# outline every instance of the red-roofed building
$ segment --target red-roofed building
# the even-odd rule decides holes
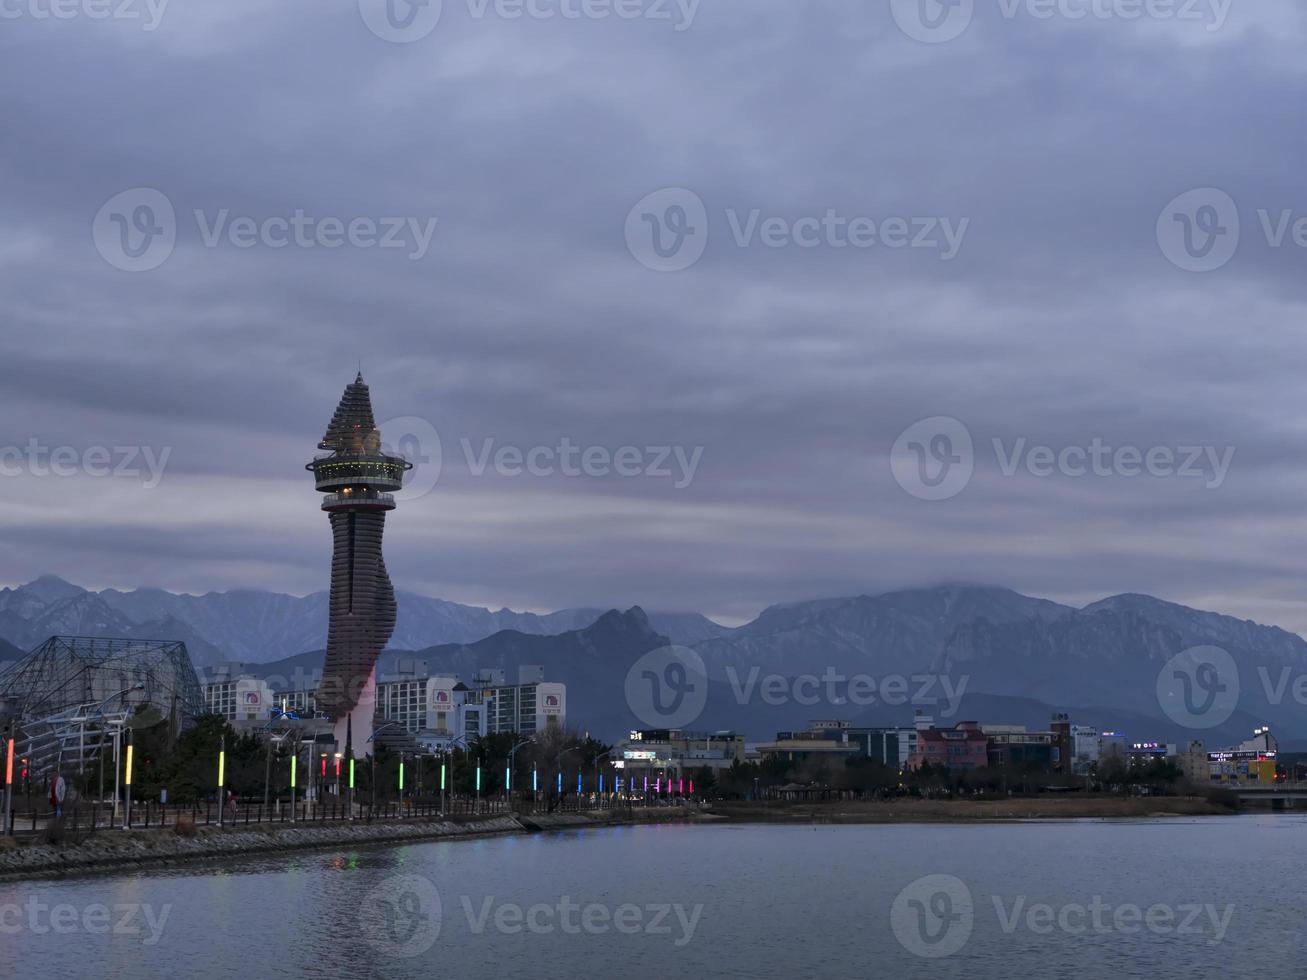
[[[988,739],[977,722],[963,721],[952,728],[944,729],[931,727],[918,730],[915,750],[909,758],[907,767],[915,769],[928,762],[932,767],[945,766],[951,769],[970,770],[985,768],[988,763]]]

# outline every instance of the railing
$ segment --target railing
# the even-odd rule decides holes
[[[121,800],[115,816],[113,801],[80,801],[63,806],[61,831],[78,834],[110,830],[175,828],[181,820],[199,828],[223,826],[235,829],[263,824],[321,824],[350,821],[366,823],[387,820],[438,820],[514,814],[530,815],[566,812],[587,812],[675,805],[681,801],[674,799],[634,799],[614,794],[587,794],[580,796],[504,799],[463,796],[377,803],[354,802],[352,810],[347,800],[297,801],[293,808],[288,801],[276,801],[265,807],[261,801],[236,802],[220,814],[218,801],[162,804],[154,801],[133,801],[129,817]],[[12,828],[17,837],[47,832],[55,816],[54,810],[31,808],[25,812],[15,809]]]
[[[395,508],[395,501],[393,495],[386,493],[364,494],[354,494],[332,493],[324,496],[321,505],[321,509],[326,510],[336,507],[350,505]]]

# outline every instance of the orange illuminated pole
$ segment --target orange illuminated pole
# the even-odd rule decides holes
[[[13,771],[15,744],[11,729],[6,726],[6,757],[5,780],[4,811],[0,815],[0,831],[8,835],[11,831],[12,793]]]

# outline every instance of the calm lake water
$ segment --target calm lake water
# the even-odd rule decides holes
[[[43,977],[568,977],[854,977],[1083,978],[1302,977],[1306,971],[1307,817],[1275,816],[1103,823],[1083,821],[993,825],[800,826],[758,825],[641,827],[270,857],[160,871],[0,884],[0,975]]]

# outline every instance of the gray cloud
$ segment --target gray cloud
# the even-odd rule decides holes
[[[387,554],[398,587],[465,601],[535,608],[635,602],[742,618],[767,602],[944,580],[985,580],[1072,601],[1130,589],[1307,630],[1296,583],[1307,569],[1296,515],[1305,483],[1298,457],[1307,418],[1297,395],[1306,248],[1272,248],[1259,234],[1257,209],[1307,211],[1301,185],[1304,18],[1293,2],[1236,2],[1220,32],[1182,23],[1005,19],[994,0],[956,42],[928,46],[904,36],[882,4],[704,1],[687,31],[660,22],[478,19],[452,0],[429,38],[391,45],[369,33],[355,4],[171,1],[157,31],[111,21],[10,19],[0,24],[0,79],[11,94],[0,139],[0,279],[6,300],[0,343],[0,445],[172,447],[166,475],[153,490],[130,478],[9,476],[0,480],[1,578],[16,582],[49,570],[90,585],[313,590],[325,586],[329,541],[303,466],[360,359],[382,418],[423,417],[439,432],[445,460],[438,485],[393,515]],[[1184,479],[1003,476],[988,446],[1024,438],[1033,445],[1236,446],[1229,477],[1215,490]],[[763,216],[944,217],[971,223],[953,261],[921,249],[735,246],[725,212]],[[193,210],[212,216],[439,219],[429,253],[413,262],[399,249],[205,246]],[[690,486],[659,478],[473,475],[459,445],[557,446],[563,437],[583,447],[704,447]],[[962,420],[979,449],[975,477],[956,498],[930,503],[908,495],[891,476],[888,450],[906,426],[933,415]],[[1159,214],[1178,193],[1214,185],[1240,204],[1241,248],[1222,270],[1194,275],[1169,264],[1154,237]],[[632,258],[622,231],[633,204],[664,186],[693,189],[709,212],[704,257],[681,273],[656,274]],[[178,214],[177,248],[157,270],[123,273],[95,251],[91,222],[110,197],[137,186],[165,193]]]

